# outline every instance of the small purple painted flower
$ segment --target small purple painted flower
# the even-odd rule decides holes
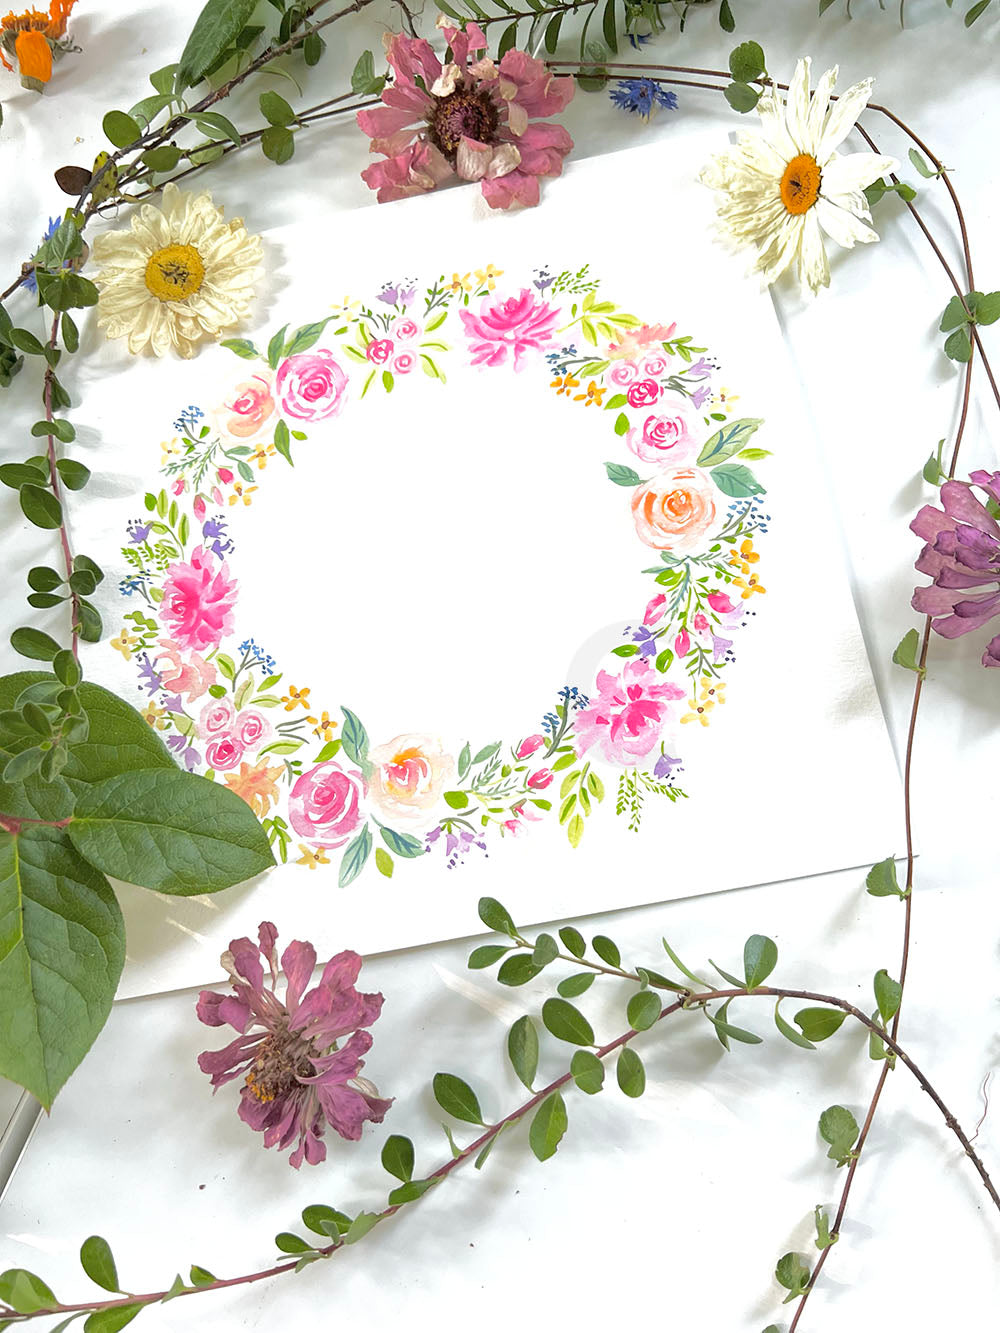
[[[669,779],[675,770],[681,767],[682,762],[680,758],[672,758],[664,752],[657,759],[654,769],[654,776],[658,779],[664,780]]]
[[[202,1052],[197,1062],[216,1088],[237,1077],[244,1078],[239,1115],[251,1128],[264,1134],[264,1147],[286,1148],[296,1143],[288,1161],[297,1170],[304,1160],[315,1165],[327,1157],[323,1136],[328,1125],[345,1139],[359,1140],[365,1121],[380,1123],[391,1105],[360,1072],[373,1039],[367,1030],[381,1014],[383,995],[359,993],[354,987],[363,961],[356,953],[345,951],[328,961],[316,987],[305,990],[317,962],[312,944],[294,940],[281,955],[280,965],[286,976],[286,992],[282,1001],[275,992],[278,980],[277,931],[272,922],[260,924],[258,946],[246,937],[232,941],[221,962],[232,979],[233,994],[202,991],[197,1004],[197,1017],[208,1026],[231,1025],[241,1035],[222,1050]],[[265,985],[264,963],[270,971],[270,985]]]
[[[696,410],[700,410],[711,397],[711,390],[708,386],[700,385],[691,395],[691,400],[692,404]]]
[[[141,524],[136,520],[132,520],[127,526],[127,530],[130,544],[137,545],[147,542],[152,526],[152,522]]]

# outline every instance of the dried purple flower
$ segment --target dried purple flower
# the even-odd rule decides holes
[[[380,1098],[373,1084],[358,1075],[373,1041],[366,1029],[380,1016],[384,996],[360,993],[354,988],[362,958],[347,950],[328,961],[316,987],[305,989],[317,962],[313,945],[294,940],[281,956],[281,968],[287,976],[284,1001],[275,994],[278,970],[275,925],[265,921],[259,927],[259,947],[246,937],[232,941],[221,962],[232,978],[233,994],[202,991],[197,1006],[198,1019],[210,1026],[231,1025],[242,1035],[222,1050],[202,1052],[197,1063],[216,1088],[241,1075],[244,1079],[239,1115],[253,1129],[263,1133],[265,1147],[285,1148],[299,1140],[288,1161],[298,1170],[304,1160],[313,1165],[326,1159],[326,1147],[322,1139],[327,1124],[345,1139],[359,1140],[365,1120],[381,1123],[393,1100]],[[270,971],[271,986],[265,986],[263,961]],[[351,1034],[341,1047],[337,1041]]]
[[[1000,504],[1000,471],[992,474],[982,470],[971,473],[969,482],[947,481],[941,487],[942,510],[929,505],[922,508],[909,527],[926,542],[914,567],[933,578],[932,585],[916,589],[911,604],[915,610],[931,616],[933,629],[945,638],[955,638],[980,628],[1000,612],[1000,528],[988,508],[972,492],[973,485],[985,492],[995,511]],[[985,667],[1000,667],[1000,634],[990,641],[981,660]],[[971,588],[988,589],[973,596],[966,595]]]

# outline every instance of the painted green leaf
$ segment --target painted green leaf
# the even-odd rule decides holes
[[[371,853],[373,845],[373,839],[370,826],[366,823],[361,831],[346,847],[341,860],[338,878],[338,887],[345,887],[351,883],[359,876]]]
[[[558,1091],[551,1094],[539,1107],[532,1121],[529,1132],[529,1144],[538,1161],[546,1160],[555,1154],[568,1125],[568,1118],[564,1100]]]
[[[761,485],[750,468],[743,464],[729,462],[714,467],[711,472],[712,480],[724,494],[734,498],[743,498],[766,493],[766,488]]]
[[[275,864],[265,832],[248,806],[227,787],[175,768],[140,770],[120,774],[91,785],[80,797],[67,832],[77,850],[100,871],[130,883],[166,893],[186,895],[214,892],[248,880]]]
[[[713,468],[744,448],[763,422],[763,419],[749,418],[741,418],[728,422],[707,440],[697,458],[697,466]]]
[[[363,768],[367,765],[369,742],[367,731],[356,715],[349,709],[342,707],[344,723],[341,737],[344,751],[353,761]]]
[[[633,487],[641,484],[642,479],[636,471],[628,466],[613,462],[606,462],[605,466],[608,478],[617,485],[628,487]]]
[[[62,830],[39,825],[26,827],[16,836],[0,831],[0,1015],[0,1074],[30,1090],[47,1108],[90,1047],[106,1021],[124,961],[124,924],[116,899],[104,876],[81,859]]]

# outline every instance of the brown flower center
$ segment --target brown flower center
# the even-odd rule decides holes
[[[172,244],[157,250],[149,258],[145,272],[145,284],[150,293],[162,301],[177,301],[185,299],[199,291],[205,276],[205,268],[199,252],[189,244]]]
[[[429,123],[429,137],[451,164],[455,164],[459,145],[464,136],[489,145],[495,143],[499,122],[498,110],[488,90],[460,88],[437,101]]]
[[[792,159],[787,165],[780,183],[780,193],[782,201],[789,214],[798,215],[805,213],[815,204],[819,196],[821,181],[821,171],[814,157],[809,154],[801,154]]]
[[[300,1049],[294,1049],[301,1043],[292,1043],[287,1033],[272,1033],[260,1045],[256,1059],[246,1075],[245,1086],[259,1102],[265,1103],[287,1095],[294,1091],[300,1079],[312,1076],[316,1070]]]

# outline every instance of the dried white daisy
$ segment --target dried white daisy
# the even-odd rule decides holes
[[[93,279],[99,289],[98,322],[109,338],[127,337],[129,351],[136,354],[147,348],[160,357],[172,346],[184,357],[192,357],[199,341],[214,339],[248,316],[263,253],[260,238],[249,234],[241,218],[224,221],[223,210],[214,205],[209,193],[185,194],[170,182],[163,188],[162,207],[144,203],[134,214],[129,228],[102,234],[93,241],[93,258],[104,267]]]
[[[879,240],[862,190],[898,166],[894,158],[867,152],[841,154],[837,152],[869,101],[874,81],[862,80],[831,102],[838,71],[836,67],[824,73],[810,97],[810,59],[798,61],[784,107],[772,87],[765,91],[757,106],[764,134],[741,134],[735,146],[716,156],[701,172],[700,181],[718,192],[717,206],[720,234],[737,248],[752,247],[758,252],[751,271],[759,271],[767,283],[772,283],[795,261],[799,278],[814,292],[831,281],[823,233],[843,248]]]

